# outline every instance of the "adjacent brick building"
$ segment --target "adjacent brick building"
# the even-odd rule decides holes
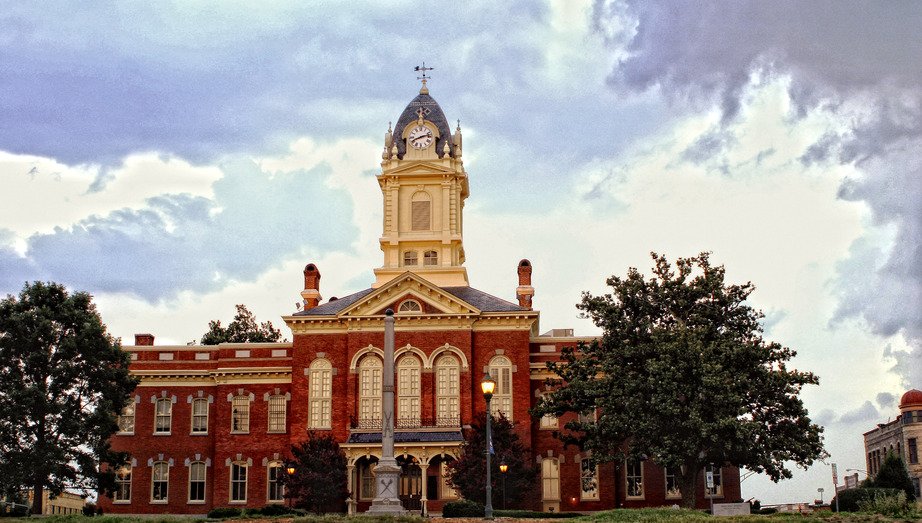
[[[895,420],[885,423],[878,424],[876,428],[863,434],[866,454],[867,471],[870,476],[877,474],[888,452],[894,452],[903,457],[915,490],[916,500],[922,500],[922,491],[920,487],[922,483],[922,463],[919,458],[919,444],[922,440],[922,391],[913,389],[903,394],[899,407],[900,413]]]
[[[533,419],[528,412],[545,390],[546,360],[559,358],[561,348],[581,341],[568,330],[554,330],[539,336],[539,313],[533,309],[532,267],[528,259],[509,269],[511,302],[469,286],[464,260],[462,208],[469,193],[468,177],[463,166],[460,124],[453,133],[441,108],[429,95],[425,83],[385,136],[379,181],[384,203],[383,233],[379,242],[385,258],[371,287],[340,298],[322,301],[319,268],[312,263],[305,266],[301,310],[283,317],[293,339],[292,343],[156,346],[152,335],[138,335],[132,351],[132,371],[142,379],[131,404],[120,418],[121,432],[113,438],[113,448],[132,452],[131,466],[121,471],[120,490],[113,500],[99,500],[107,513],[203,513],[220,506],[259,507],[284,501],[279,479],[288,446],[303,440],[309,430],[332,433],[349,457],[349,513],[366,511],[374,495],[373,468],[380,454],[383,320],[387,308],[396,312],[396,454],[403,469],[399,491],[408,510],[436,511],[458,495],[444,482],[445,465],[462,445],[464,430],[486,406],[479,384],[487,371],[498,381],[491,407],[518,422],[517,431],[542,474],[535,493],[515,493],[535,500],[533,508],[548,511],[596,511],[615,507],[668,506],[681,501],[670,474],[651,461],[616,468],[610,464],[590,469],[587,454],[565,447],[553,436],[566,419]],[[715,472],[715,500],[739,501],[739,469],[727,467]],[[703,485],[698,497],[700,507],[708,506]]]

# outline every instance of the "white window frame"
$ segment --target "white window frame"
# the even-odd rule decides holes
[[[627,499],[645,499],[644,471],[643,462],[627,462],[625,466],[625,491]]]
[[[167,435],[171,434],[172,412],[172,400],[169,398],[158,398],[155,402],[155,407],[154,434]],[[165,405],[165,409],[160,406]]]
[[[513,397],[512,364],[510,359],[503,355],[499,355],[492,358],[489,365],[489,373],[496,383],[494,394],[491,401],[491,413],[495,416],[501,412],[505,414],[506,418],[513,420]]]
[[[398,313],[420,313],[423,311],[422,306],[417,300],[412,299],[408,299],[403,301],[398,308]]]
[[[436,361],[436,408],[437,426],[459,427],[460,421],[460,363],[456,356],[449,354],[443,354]]]
[[[132,465],[129,464],[119,468],[116,472],[115,482],[116,486],[113,498],[113,503],[127,504],[131,504],[132,476]]]
[[[118,434],[123,435],[132,435],[135,433],[136,423],[136,412],[137,406],[135,398],[130,398],[128,402],[122,410],[118,417],[118,421],[119,429]]]
[[[665,477],[665,495],[666,499],[681,499],[680,480],[680,476],[681,472],[680,469],[667,467],[664,469]]]
[[[229,498],[229,503],[237,504],[241,503],[245,504],[247,502],[248,484],[248,466],[246,462],[232,462],[229,478],[230,483]],[[243,499],[235,498],[235,487],[242,485]],[[240,478],[240,473],[242,473],[242,478]]]
[[[270,395],[267,408],[268,426],[268,433],[287,433],[287,401],[285,395]]]
[[[366,501],[374,499],[376,493],[376,489],[374,469],[376,465],[376,462],[365,461],[358,466],[359,474],[359,500]]]
[[[717,466],[707,465],[704,470],[705,476],[705,497],[709,498],[711,497],[718,498],[723,497],[722,468]],[[713,471],[713,482],[714,486],[713,489],[707,488],[706,481],[706,473],[709,471]]]
[[[169,503],[169,476],[170,471],[169,462],[165,461],[157,461],[152,464],[151,475],[151,503],[161,503],[165,504]],[[162,494],[162,497],[157,497],[158,490]],[[162,484],[162,488],[158,489],[158,484]]]
[[[542,501],[558,501],[561,499],[560,494],[560,466],[559,459],[546,457],[541,461],[542,495]]]
[[[397,412],[396,419],[412,427],[419,426],[421,418],[421,362],[415,354],[405,354],[397,361]]]
[[[192,399],[191,408],[191,423],[190,434],[203,435],[208,434],[209,410],[209,403],[208,398],[201,397]],[[204,414],[196,411],[197,406],[204,405]]]
[[[539,423],[539,429],[558,429],[559,425],[558,418],[552,414],[545,414],[540,418]],[[551,394],[551,392],[545,392],[540,395],[542,400],[549,397]]]
[[[332,365],[328,360],[320,358],[313,361],[310,366],[309,385],[309,415],[308,423],[310,429],[331,429],[332,395]]]
[[[380,421],[382,418],[382,406],[383,364],[380,358],[370,355],[362,359],[359,365],[359,420],[375,420]]]
[[[272,503],[270,504],[284,503],[285,488],[282,482],[283,464],[280,460],[267,463],[267,491],[266,496],[267,504]],[[278,494],[277,498],[272,497],[274,492]],[[273,472],[275,472],[275,476],[273,478]]]
[[[588,457],[581,459],[579,463],[580,469],[580,497],[581,501],[597,501],[600,499],[599,490],[599,473],[597,464],[593,465]],[[592,485],[594,488],[587,489],[586,487]]]
[[[434,250],[428,250],[423,253],[423,266],[438,266],[438,251]]]
[[[206,502],[207,476],[207,464],[203,461],[194,461],[189,464],[189,470],[187,498],[189,504],[202,504]],[[197,499],[193,498],[193,483],[200,484],[201,486],[201,499]],[[196,478],[194,472],[201,469],[201,478]]]
[[[231,415],[231,434],[246,434],[250,432],[250,398],[246,395],[237,395],[232,398],[231,405],[232,410]]]
[[[418,259],[419,257],[417,251],[408,250],[404,252],[403,257],[403,266],[418,266]]]

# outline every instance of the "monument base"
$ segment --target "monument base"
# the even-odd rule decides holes
[[[396,465],[396,461],[392,458],[389,460],[384,457],[375,468],[374,471],[376,477],[377,495],[372,502],[372,504],[366,514],[375,515],[406,515],[409,513],[403,507],[398,494],[398,487],[401,468]]]

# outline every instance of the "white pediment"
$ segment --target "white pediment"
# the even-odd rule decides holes
[[[406,272],[378,288],[360,300],[339,312],[337,316],[349,316],[354,317],[378,315],[386,308],[396,309],[396,303],[408,295],[415,299],[432,307],[441,314],[462,315],[478,315],[482,312],[472,305],[447,292],[416,274],[411,272]]]

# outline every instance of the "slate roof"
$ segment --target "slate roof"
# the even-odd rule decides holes
[[[395,432],[394,439],[396,443],[440,442],[462,442],[464,441],[461,431],[447,431],[443,432]],[[381,433],[352,433],[346,443],[349,444],[380,444],[382,437]]]
[[[455,148],[452,142],[452,136],[450,127],[446,118],[438,103],[430,95],[421,93],[410,102],[399,118],[394,128],[395,140],[398,150],[398,157],[402,159],[406,151],[406,141],[400,138],[400,134],[407,125],[418,120],[417,110],[421,109],[425,112],[424,119],[430,121],[436,125],[439,131],[439,137],[435,145],[435,152],[441,158],[443,154],[444,143],[449,143],[451,156],[455,157]]]
[[[465,286],[455,286],[451,287],[441,287],[440,289],[474,306],[484,312],[514,312],[527,311],[527,309],[474,288]],[[357,302],[375,290],[372,288],[368,288],[331,302],[325,303],[313,308],[294,313],[295,316],[331,315],[336,315],[344,309]]]

